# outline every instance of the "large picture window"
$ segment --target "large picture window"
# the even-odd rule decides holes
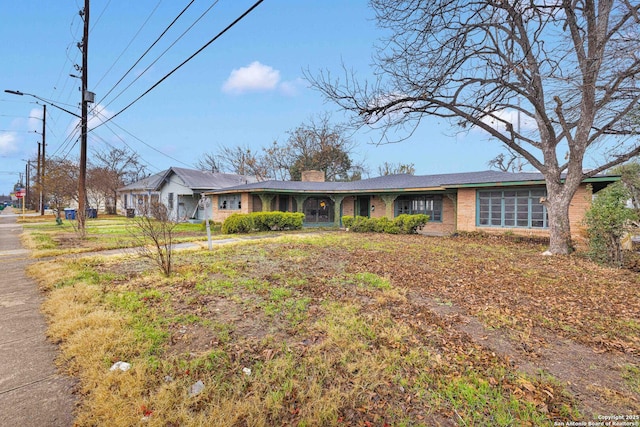
[[[546,207],[540,202],[546,195],[546,189],[533,189],[531,190],[502,190],[482,191],[478,192],[478,226],[537,228],[548,228],[548,217]]]
[[[442,221],[442,195],[418,195],[414,196],[401,196],[396,199],[394,217],[403,214],[424,214],[429,215],[429,221],[433,221],[438,222]]]
[[[229,196],[219,196],[218,203],[219,204],[218,208],[221,210],[237,210],[241,209],[241,195],[231,195]]]

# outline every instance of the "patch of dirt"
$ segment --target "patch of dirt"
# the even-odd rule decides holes
[[[185,319],[170,326],[171,340],[168,354],[202,353],[229,339],[238,360],[268,360],[276,350],[260,343],[268,336],[303,353],[305,348],[322,342],[322,338],[305,331],[292,329],[291,324],[279,314],[267,317],[262,304],[269,298],[269,289],[281,287],[310,300],[307,313],[310,319],[320,318],[323,304],[334,301],[353,303],[374,318],[377,312],[388,311],[396,322],[408,325],[415,331],[413,339],[430,345],[439,352],[442,368],[485,370],[503,366],[526,373],[532,381],[539,379],[547,388],[537,389],[528,382],[518,385],[508,378],[488,378],[489,383],[532,403],[550,416],[558,414],[562,405],[575,399],[585,414],[613,414],[636,413],[640,412],[640,396],[631,389],[622,376],[624,365],[640,366],[640,343],[638,317],[640,310],[639,275],[628,271],[603,268],[578,257],[542,257],[540,243],[496,238],[475,237],[439,238],[420,236],[363,235],[354,237],[344,244],[320,245],[289,243],[266,243],[245,248],[231,255],[226,266],[245,281],[255,280],[268,286],[251,290],[237,285],[229,295],[199,293],[193,280],[170,285],[172,311]],[[340,279],[357,273],[372,273],[388,280],[394,288],[407,292],[403,300],[380,302],[378,290],[368,289]],[[205,257],[185,262],[185,272],[199,262],[198,273],[207,270]],[[449,425],[448,413],[431,415],[432,425]],[[230,280],[223,273],[210,272],[207,280]],[[196,323],[188,322],[189,314],[201,319]]]
[[[258,342],[269,335],[279,341],[286,342],[290,337],[286,334],[285,329],[278,321],[267,317],[261,311],[229,298],[206,295],[191,294],[186,300],[183,295],[179,300],[173,302],[172,309],[177,315],[196,315],[200,320],[196,323],[183,322],[172,324],[169,330],[171,336],[170,345],[167,351],[167,355],[177,355],[187,353],[199,354],[224,344],[229,340]]]
[[[566,388],[580,401],[585,411],[591,415],[608,414],[614,409],[618,413],[634,413],[640,409],[640,402],[631,389],[625,385],[621,369],[624,364],[638,364],[640,360],[630,355],[613,354],[595,351],[591,348],[567,339],[560,338],[541,330],[535,332],[536,340],[520,340],[502,330],[486,328],[476,317],[470,316],[461,308],[451,304],[445,304],[419,294],[414,291],[407,295],[413,304],[426,307],[433,312],[444,318],[458,330],[466,334],[469,339],[508,360],[511,365],[533,377],[537,377],[543,374],[549,374],[561,381]],[[617,404],[612,408],[611,394],[616,396]]]

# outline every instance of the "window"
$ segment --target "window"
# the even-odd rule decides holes
[[[168,206],[169,210],[173,210],[174,208],[174,193],[168,193]]]
[[[219,209],[224,210],[237,210],[241,209],[241,199],[240,195],[230,195],[226,196],[219,196],[218,201],[219,205]]]
[[[442,222],[442,196],[438,195],[417,195],[415,196],[402,196],[397,198],[395,202],[395,208],[394,217],[403,214],[424,214],[429,215],[429,221]]]
[[[483,191],[478,192],[478,217],[477,224],[481,226],[508,227],[541,228],[548,228],[548,220],[546,207],[540,203],[541,199],[546,197],[546,189],[533,189],[531,190],[505,190]]]

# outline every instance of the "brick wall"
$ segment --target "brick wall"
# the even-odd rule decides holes
[[[386,205],[383,200],[380,196],[375,196],[370,200],[371,206],[375,207],[374,208],[374,211],[370,213],[371,217],[377,218],[386,216]]]
[[[442,201],[442,222],[435,222],[429,221],[421,231],[421,234],[450,234],[456,231],[455,219],[455,211],[454,202],[450,198],[443,194]]]
[[[586,184],[582,184],[578,189],[572,200],[569,209],[569,216],[572,238],[577,241],[582,241],[586,239],[585,229],[582,223],[586,211],[590,208],[592,201],[592,193]]]
[[[253,212],[252,199],[251,195],[247,193],[241,193],[241,209],[237,209],[231,210],[230,209],[224,210],[219,208],[219,195],[212,195],[212,218],[214,222],[223,222],[226,218],[235,213],[248,213]]]
[[[342,201],[342,216],[353,216],[354,214],[354,200],[355,198],[351,196],[347,196],[349,197],[345,197]]]
[[[549,229],[523,228],[483,227],[476,227],[476,189],[460,189],[458,193],[458,230],[463,231],[478,231],[499,233],[503,233],[507,231],[522,235],[533,236],[549,236]],[[579,240],[584,239],[584,228],[582,224],[585,212],[590,208],[592,199],[591,193],[588,189],[586,184],[582,184],[577,191],[570,205],[569,212],[569,217],[572,235],[572,239]]]
[[[476,231],[476,189],[459,189],[457,198],[458,204],[457,216],[458,215],[457,227],[459,231]]]

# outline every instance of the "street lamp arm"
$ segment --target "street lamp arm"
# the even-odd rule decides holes
[[[4,90],[5,93],[13,94],[15,95],[22,96],[27,95],[25,96],[30,96],[39,100],[45,103],[74,116],[81,119],[83,118],[79,115],[64,108],[59,106],[48,100],[46,100],[36,95],[19,91],[9,90]]]

